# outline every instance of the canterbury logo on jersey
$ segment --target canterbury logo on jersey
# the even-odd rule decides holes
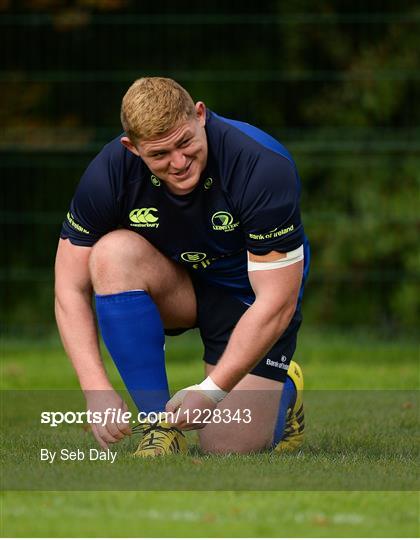
[[[131,222],[130,226],[135,227],[145,227],[158,228],[159,226],[158,220],[159,220],[157,208],[152,207],[148,208],[133,209],[130,213],[129,218]]]

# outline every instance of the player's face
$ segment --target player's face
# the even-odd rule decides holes
[[[186,194],[192,191],[199,181],[207,161],[207,139],[205,129],[206,108],[201,101],[196,104],[197,117],[179,125],[159,138],[147,141],[143,140],[136,146],[139,155],[148,167],[160,180],[164,181],[172,193],[180,195]]]

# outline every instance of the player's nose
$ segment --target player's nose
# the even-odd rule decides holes
[[[187,163],[187,158],[183,153],[182,151],[173,151],[171,155],[171,167],[177,171],[181,171],[186,167]]]

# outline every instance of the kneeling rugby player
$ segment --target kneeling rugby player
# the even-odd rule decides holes
[[[61,232],[56,261],[56,316],[63,343],[76,371],[89,409],[104,411],[108,406],[127,411],[127,406],[110,383],[99,351],[96,320],[104,341],[135,404],[141,412],[179,411],[176,424],[162,422],[146,426],[136,454],[143,457],[187,450],[183,430],[198,429],[202,450],[209,453],[252,452],[273,447],[280,451],[299,447],[303,436],[302,371],[292,359],[301,322],[301,300],[309,263],[309,249],[300,218],[299,200],[300,188],[296,167],[288,151],[268,134],[246,123],[224,118],[207,109],[203,102],[194,103],[188,92],[172,79],[144,77],[134,82],[122,100],[121,117],[124,133],[106,145],[88,166],[77,188]],[[164,359],[164,334],[176,335],[198,326],[204,347],[205,379],[170,398]],[[212,411],[217,408],[234,411],[251,410],[251,422],[204,423],[198,418],[193,422],[187,411]],[[104,426],[92,425],[94,435],[103,448],[131,434],[129,425],[109,422]],[[95,295],[96,315],[92,307],[92,289]]]

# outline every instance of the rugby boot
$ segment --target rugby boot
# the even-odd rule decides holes
[[[284,431],[282,438],[275,448],[275,451],[280,452],[288,452],[296,450],[302,445],[304,437],[304,429],[305,425],[304,420],[303,397],[303,387],[304,389],[303,373],[300,367],[295,361],[291,361],[288,371],[288,375],[292,380],[296,389],[296,399],[294,405],[288,409],[286,419]]]
[[[184,454],[187,453],[188,447],[187,441],[185,435],[179,430],[171,426],[165,422],[148,423],[143,431],[143,435],[137,449],[133,455],[137,457],[156,457],[180,453]]]

